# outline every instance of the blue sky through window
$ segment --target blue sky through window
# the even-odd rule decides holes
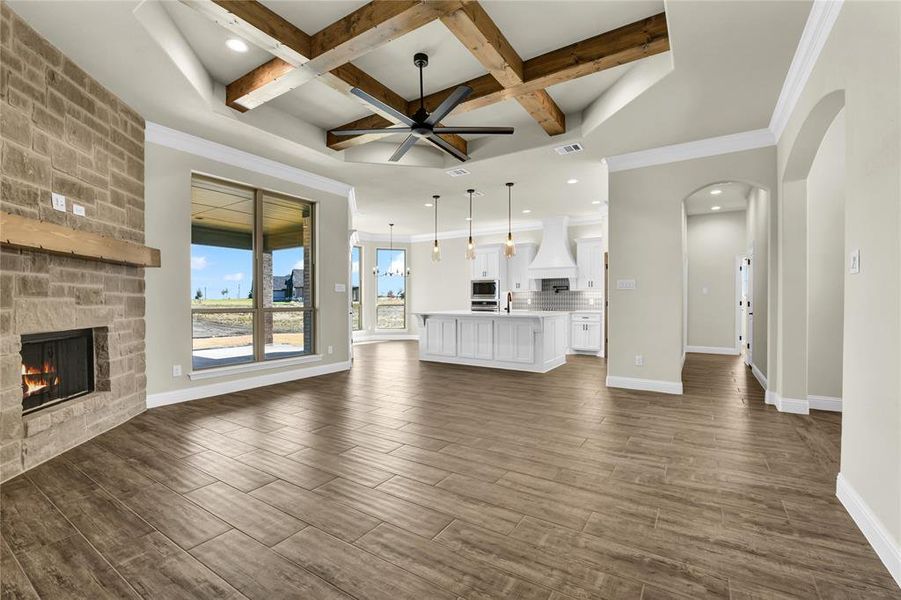
[[[377,249],[377,265],[380,273],[395,272],[403,273],[405,270],[405,252],[401,250]],[[401,276],[380,276],[378,279],[378,296],[386,296],[389,291],[393,291],[396,295],[405,291],[405,277]]]
[[[252,288],[253,278],[253,257],[251,249],[239,249],[191,244],[191,297],[193,298],[198,288],[204,292],[204,297],[209,299],[240,298],[247,298]],[[290,275],[294,268],[303,269],[303,247],[273,251],[273,275]],[[225,289],[229,290],[227,296],[221,293]]]

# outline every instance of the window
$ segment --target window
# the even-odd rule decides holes
[[[376,329],[406,329],[405,316],[406,282],[406,254],[404,249],[376,249],[376,256],[377,267],[376,272],[377,295],[376,310]]]
[[[311,354],[314,348],[313,310],[312,204],[299,199],[195,175],[192,182],[192,241],[191,250],[193,345],[192,369],[198,369]]]
[[[362,314],[362,295],[361,284],[362,262],[362,248],[359,246],[353,246],[351,252],[351,296],[352,318],[352,331],[359,331],[363,329]]]

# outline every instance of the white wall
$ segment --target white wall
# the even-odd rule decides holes
[[[830,127],[816,155],[807,180],[808,254],[808,355],[807,394],[835,398],[842,397],[842,357],[843,335],[845,151],[845,131],[844,114],[840,113]]]
[[[770,249],[770,231],[773,226],[770,219],[771,211],[771,195],[767,190],[756,187],[751,190],[748,198],[746,239],[747,243],[746,255],[752,260],[752,287],[751,309],[753,313],[752,350],[752,364],[762,375],[767,376],[769,355],[768,346],[770,321],[769,316],[769,301],[770,287],[769,283],[771,254]]]
[[[200,381],[188,378],[192,362],[191,276],[190,263],[191,229],[191,175],[195,172],[302,197],[316,202],[317,231],[316,236],[316,352],[323,354],[322,361],[313,364],[265,370],[266,376],[303,377],[305,371],[343,363],[349,360],[347,293],[334,292],[334,284],[348,282],[348,204],[346,198],[148,142],[145,149],[146,244],[161,249],[162,267],[146,271],[147,380],[148,403],[154,404],[160,398],[177,398],[191,395],[212,384],[233,385],[250,375],[228,375]],[[172,364],[181,364],[184,375],[172,377]],[[333,346],[333,354],[327,355],[327,346]]]
[[[610,354],[608,360],[608,372],[611,376],[653,381],[681,386],[681,364],[683,341],[682,203],[685,198],[702,187],[716,181],[745,181],[770,189],[776,188],[775,149],[771,147],[612,173],[610,177],[609,236],[610,241],[609,266],[610,291],[609,298],[609,322]],[[636,290],[616,290],[616,279],[636,279]],[[634,357],[643,355],[644,366],[635,366]]]
[[[844,90],[846,132],[845,258],[851,249],[860,249],[861,267],[859,274],[844,273],[843,397],[840,496],[891,569],[897,581],[901,582],[901,399],[901,225],[901,39],[901,2],[845,2],[829,37],[794,108],[778,144],[779,178],[790,179],[795,148],[803,146],[809,118],[833,92]],[[779,297],[787,299],[794,292],[790,278],[780,282]],[[779,301],[779,321],[790,319],[790,307]],[[780,263],[786,254],[780,249]],[[780,357],[779,371],[785,370]],[[786,341],[777,340],[777,348]]]
[[[737,292],[736,287],[736,257],[746,253],[746,211],[731,211],[687,216],[688,285],[688,346],[736,351]]]

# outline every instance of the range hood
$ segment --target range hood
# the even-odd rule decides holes
[[[565,278],[575,280],[578,276],[578,269],[571,253],[568,232],[568,216],[550,218],[543,220],[543,237],[537,254],[532,262],[528,267],[529,279],[561,279]]]

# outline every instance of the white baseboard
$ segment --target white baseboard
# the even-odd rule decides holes
[[[752,373],[764,390],[768,390],[768,385],[767,378],[760,370],[756,365],[752,364],[751,367]]]
[[[775,391],[766,390],[765,403],[768,405],[776,405],[778,396]]]
[[[866,502],[840,472],[837,477],[836,488],[836,495],[863,534],[898,585],[901,586],[901,546],[873,513]]]
[[[151,408],[255,388],[347,370],[351,368],[350,360],[312,367],[287,370],[279,372],[204,385],[194,386],[177,390],[147,395],[147,408]]]
[[[712,354],[733,355],[737,355],[741,352],[734,347],[719,347],[697,346],[685,346],[685,352],[692,353]]]
[[[834,397],[814,395],[808,395],[807,399],[808,401],[809,409],[838,412],[842,412],[842,398],[838,397]]]
[[[606,382],[607,387],[630,389],[680,395],[683,393],[683,387],[681,382],[624,377],[607,375]]]
[[[777,409],[781,412],[796,414],[809,414],[809,405],[807,399],[802,399],[788,398],[774,392],[773,395],[774,399],[773,402],[766,402],[775,405]],[[766,392],[769,398],[770,392]]]

